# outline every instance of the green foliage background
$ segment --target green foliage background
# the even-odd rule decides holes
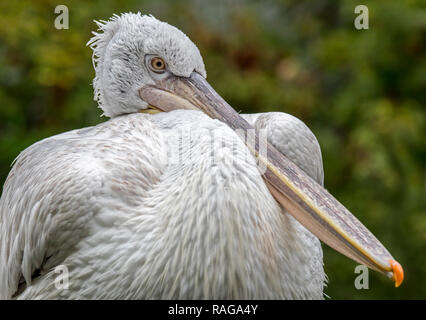
[[[406,280],[398,290],[381,274],[370,272],[370,290],[355,290],[354,284],[356,264],[324,245],[326,271],[329,277],[329,285],[325,292],[333,299],[385,299],[426,298],[426,135],[426,2],[421,0],[393,1],[364,1],[369,9],[370,29],[359,31],[354,28],[354,8],[360,1],[307,0],[257,1],[240,0],[190,1],[113,1],[109,0],[81,1],[0,1],[0,186],[4,182],[13,160],[22,150],[40,139],[68,130],[96,124],[105,120],[93,100],[91,81],[94,75],[90,49],[85,46],[95,28],[94,19],[107,19],[114,13],[129,11],[148,13],[181,29],[197,44],[205,60],[209,82],[236,109],[245,112],[285,111],[301,118],[315,133],[322,147],[325,171],[325,184],[329,191],[352,211],[389,249],[405,268]],[[70,30],[54,29],[54,8],[60,4],[67,4],[70,15]]]

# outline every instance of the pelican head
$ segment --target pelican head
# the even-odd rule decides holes
[[[200,110],[211,117],[223,121],[233,129],[248,129],[253,128],[216,93],[206,80],[206,72],[202,58],[198,49],[185,34],[176,28],[153,17],[139,14],[127,13],[98,23],[101,32],[95,34],[88,43],[94,51],[93,58],[96,74],[94,82],[95,97],[106,116],[113,117],[123,114],[145,111],[155,112],[182,109]],[[272,194],[298,221],[319,238],[333,248],[352,259],[387,275],[395,281],[396,287],[402,282],[403,272],[401,267],[374,235],[328,192],[272,146],[268,143],[266,155],[259,154],[258,145],[250,147],[252,152],[267,168],[263,177]]]
[[[154,85],[166,76],[173,75],[179,77],[188,77],[195,72],[206,78],[206,72],[203,60],[197,47],[183,32],[176,28],[151,16],[131,13],[126,13],[119,16],[115,15],[107,22],[97,22],[102,33],[94,33],[94,37],[87,43],[93,48],[93,61],[96,73],[94,84],[95,99],[103,111],[105,116],[112,117],[123,114],[133,113],[147,108],[149,104],[140,97],[139,90],[145,87]]]

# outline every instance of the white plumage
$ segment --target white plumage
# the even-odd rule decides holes
[[[96,70],[95,97],[110,120],[94,127],[76,130],[45,139],[29,147],[17,159],[5,183],[0,203],[0,298],[37,299],[59,298],[72,299],[134,299],[161,298],[262,299],[277,298],[322,299],[325,280],[320,241],[282,209],[269,192],[250,152],[233,130],[223,123],[197,111],[180,110],[152,115],[136,113],[148,105],[136,97],[137,88],[150,81],[143,67],[141,53],[162,55],[174,74],[185,76],[196,70],[205,75],[203,62],[195,45],[177,29],[150,17],[137,14],[126,14],[100,26],[105,31],[94,38]],[[267,129],[268,141],[319,183],[323,184],[323,172],[320,148],[313,134],[301,121],[285,113],[268,113],[242,116],[258,129]],[[63,264],[69,271],[69,289],[57,289],[55,268]]]

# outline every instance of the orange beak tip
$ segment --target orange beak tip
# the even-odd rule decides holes
[[[404,272],[402,266],[396,261],[392,259],[389,259],[389,262],[391,266],[393,275],[392,280],[395,281],[395,287],[399,287],[403,281],[404,277]]]

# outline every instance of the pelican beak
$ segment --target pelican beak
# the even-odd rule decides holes
[[[246,145],[266,170],[262,175],[271,193],[279,203],[303,225],[320,239],[334,249],[350,258],[375,270],[384,273],[395,282],[396,288],[403,282],[403,270],[401,266],[367,228],[324,188],[312,179],[268,142],[266,155],[259,153],[258,137],[255,137],[256,145]],[[139,92],[141,99],[148,103],[151,108],[166,112],[179,109],[201,110],[211,117],[218,119],[224,122],[239,134],[247,130],[255,130],[252,126],[243,119],[208,83],[200,74],[194,72],[188,77],[178,77],[171,75],[152,86],[143,87]]]

